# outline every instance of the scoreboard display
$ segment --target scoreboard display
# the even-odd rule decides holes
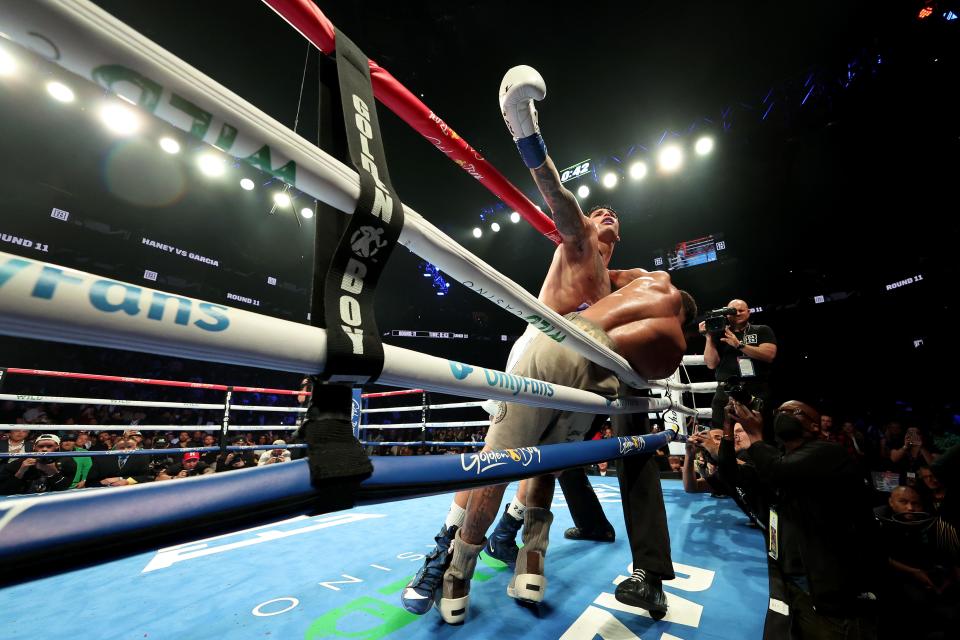
[[[722,234],[717,233],[695,239],[679,242],[670,249],[655,252],[653,259],[654,269],[671,271],[714,262],[722,261],[726,256],[727,246]]]

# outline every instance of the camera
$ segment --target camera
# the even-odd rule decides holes
[[[762,411],[762,401],[750,393],[747,389],[743,381],[738,377],[732,377],[727,380],[720,383],[720,390],[738,402],[755,411]]]
[[[708,312],[704,320],[706,333],[713,335],[723,335],[730,323],[728,317],[737,315],[737,310],[730,307],[724,307]]]

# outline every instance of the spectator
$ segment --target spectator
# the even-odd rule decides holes
[[[684,490],[688,493],[710,492],[715,494],[723,492],[720,486],[713,461],[716,461],[720,443],[723,435],[723,429],[711,429],[688,436],[686,444],[684,462],[681,471]],[[695,458],[699,452],[705,452],[705,461],[699,473],[695,470]]]
[[[49,420],[44,408],[40,406],[38,407],[32,407],[26,410],[23,414],[23,419],[26,424],[49,424]]]
[[[901,486],[893,490],[886,504],[875,508],[875,513],[879,520],[889,520],[896,519],[906,522],[915,521],[917,517],[929,515],[924,512],[924,508],[919,494],[913,487]]]
[[[916,472],[923,466],[928,466],[934,461],[934,456],[927,447],[924,436],[917,427],[909,427],[905,433],[902,447],[889,450],[890,467],[901,474],[901,484],[908,484],[912,485],[916,483]]]
[[[668,458],[668,462],[672,473],[682,473],[682,469],[684,460],[684,457],[676,455],[670,455]]]
[[[216,464],[216,472],[220,472],[257,466],[257,461],[251,451],[237,451],[235,452],[227,452],[218,456]],[[246,446],[244,441],[241,437],[235,444],[238,446]]]
[[[201,461],[208,466],[216,466],[218,458],[220,457],[220,451],[201,452]],[[215,447],[218,443],[217,437],[211,434],[207,434],[203,436],[202,443],[202,447]]]
[[[196,452],[190,452],[183,454],[181,462],[175,463],[156,476],[156,481],[181,479],[205,474],[214,472],[213,467],[207,467],[200,459],[200,454]]]
[[[102,431],[97,434],[96,442],[91,450],[94,451],[108,451],[112,449],[113,443],[113,437],[108,431]]]
[[[174,454],[169,454],[161,453],[150,456],[150,471],[156,476],[166,468],[174,464]],[[162,449],[166,449],[170,447],[169,441],[166,436],[159,436],[153,440],[152,448],[157,450]]]
[[[608,421],[591,439],[593,440],[602,439],[607,439],[613,437],[613,429]],[[609,468],[609,461],[603,461],[597,464],[597,468],[600,476],[606,476]]]
[[[14,454],[25,453],[33,451],[32,444],[26,440],[30,432],[22,429],[14,429],[9,432],[7,439],[0,440],[0,453],[9,453]],[[14,458],[5,460],[9,463],[13,463],[18,459]]]
[[[258,466],[263,466],[269,464],[287,462],[291,460],[291,455],[288,449],[278,448],[280,449],[272,449],[262,453],[257,463]],[[274,446],[282,446],[287,443],[283,440],[275,440],[273,443]],[[412,450],[408,453],[412,454]]]
[[[821,416],[820,432],[823,439],[830,442],[836,442],[837,438],[837,434],[833,429],[833,416],[825,413],[824,412]]]
[[[879,448],[880,464],[883,470],[889,470],[893,469],[893,464],[891,458],[891,452],[896,449],[901,449],[904,445],[903,427],[898,421],[891,421],[884,426],[879,444]]]
[[[84,449],[89,451],[93,445],[90,435],[88,431],[79,431],[76,440],[75,447],[79,449]]]
[[[754,525],[762,529],[766,535],[768,529],[770,498],[768,490],[760,479],[748,453],[752,440],[741,424],[736,422],[738,406],[732,400],[728,405],[726,412],[727,416],[718,453],[718,477],[722,486]],[[771,595],[782,596],[779,584],[771,582]]]
[[[128,430],[124,431],[121,437],[124,439],[132,439],[136,444],[135,448],[142,448],[142,443],[144,438],[142,434],[139,430]]]
[[[114,455],[96,456],[87,477],[85,487],[118,487],[152,481],[153,477],[147,457],[142,455],[126,455]],[[118,438],[112,450],[116,451],[131,452],[136,450],[136,440]]]
[[[70,458],[76,466],[75,473],[68,488],[81,488],[85,487],[85,480],[92,466],[92,458],[85,456]],[[62,438],[60,450],[65,451],[85,450],[77,445],[77,437],[69,433]]]
[[[865,464],[868,451],[867,442],[865,436],[856,427],[855,423],[851,420],[845,420],[840,431],[837,435],[836,442],[845,448],[850,456],[861,464]]]
[[[76,470],[76,466],[70,458],[17,458],[11,460],[11,463],[0,468],[0,495],[30,494],[67,490]],[[33,451],[40,453],[54,452],[60,450],[60,438],[52,434],[42,434],[33,442]]]
[[[935,514],[938,514],[946,501],[947,493],[946,487],[933,472],[929,466],[924,465],[919,468],[918,473],[920,482],[916,486],[918,492],[923,498],[925,505],[925,509]]]
[[[920,496],[912,487],[900,486],[892,491],[887,505],[876,508],[876,514],[880,527],[882,544],[888,565],[883,587],[884,602],[898,603],[896,608],[884,610],[883,628],[890,636],[921,639],[945,637],[942,631],[956,628],[960,620],[960,591],[956,583],[957,572],[956,559],[938,535],[936,523],[928,513],[923,513]],[[909,612],[909,616],[901,615],[902,610]]]

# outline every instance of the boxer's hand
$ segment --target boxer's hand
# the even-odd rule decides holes
[[[541,75],[532,66],[520,65],[509,69],[502,80],[499,92],[499,102],[504,120],[515,141],[539,133],[539,129],[536,109],[533,102],[544,98],[546,91],[545,83]]]

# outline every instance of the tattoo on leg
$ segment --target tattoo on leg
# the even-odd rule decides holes
[[[463,540],[471,544],[480,544],[484,539],[485,534],[497,515],[507,485],[495,485],[472,490],[468,501],[466,518],[460,533]]]

